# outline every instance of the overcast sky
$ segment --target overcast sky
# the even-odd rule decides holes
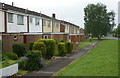
[[[61,20],[65,20],[75,24],[83,28],[84,28],[84,9],[88,4],[92,3],[96,4],[96,3],[100,2],[106,5],[107,5],[108,12],[109,11],[114,10],[116,14],[115,20],[116,18],[116,25],[118,21],[117,22],[118,16],[117,17],[118,9],[118,1],[120,0],[0,0],[0,2],[6,3],[8,4],[12,4],[13,1],[15,6],[27,9],[28,8],[30,10],[37,11],[35,12],[40,12],[49,16],[51,16],[53,12],[54,13],[56,14],[56,18],[60,19]]]

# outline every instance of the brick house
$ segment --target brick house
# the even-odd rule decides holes
[[[64,21],[56,19],[55,14],[52,14],[52,17],[48,16],[44,14],[33,11],[30,11],[30,10],[17,7],[3,3],[0,3],[0,33],[2,33],[2,36],[0,36],[1,40],[2,38],[3,46],[3,52],[8,52],[12,51],[12,45],[15,43],[24,43],[28,48],[28,46],[30,42],[34,42],[41,38],[48,39],[54,39],[59,42],[59,41],[63,40],[75,42],[77,41],[78,42],[84,39],[84,32],[80,31],[80,30],[79,26],[76,25],[69,22]]]

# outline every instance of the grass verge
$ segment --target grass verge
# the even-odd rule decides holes
[[[118,76],[118,40],[104,40],[104,41],[91,50],[90,52],[83,57],[76,60],[71,64],[66,67],[65,68],[65,69],[58,72],[57,75],[58,76],[64,76],[62,77],[67,76]]]

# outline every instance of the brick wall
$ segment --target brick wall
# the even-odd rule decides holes
[[[2,37],[3,47],[2,51],[5,52],[12,52],[13,51],[12,48],[13,44],[16,43],[23,43],[23,35],[17,34],[6,34],[8,35],[3,35]],[[17,40],[14,40],[14,35],[18,35],[17,38]]]

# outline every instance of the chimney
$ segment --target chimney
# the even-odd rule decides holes
[[[14,6],[14,2],[12,2],[12,6]]]
[[[55,13],[53,13],[52,16],[53,18],[57,18],[55,16]]]

